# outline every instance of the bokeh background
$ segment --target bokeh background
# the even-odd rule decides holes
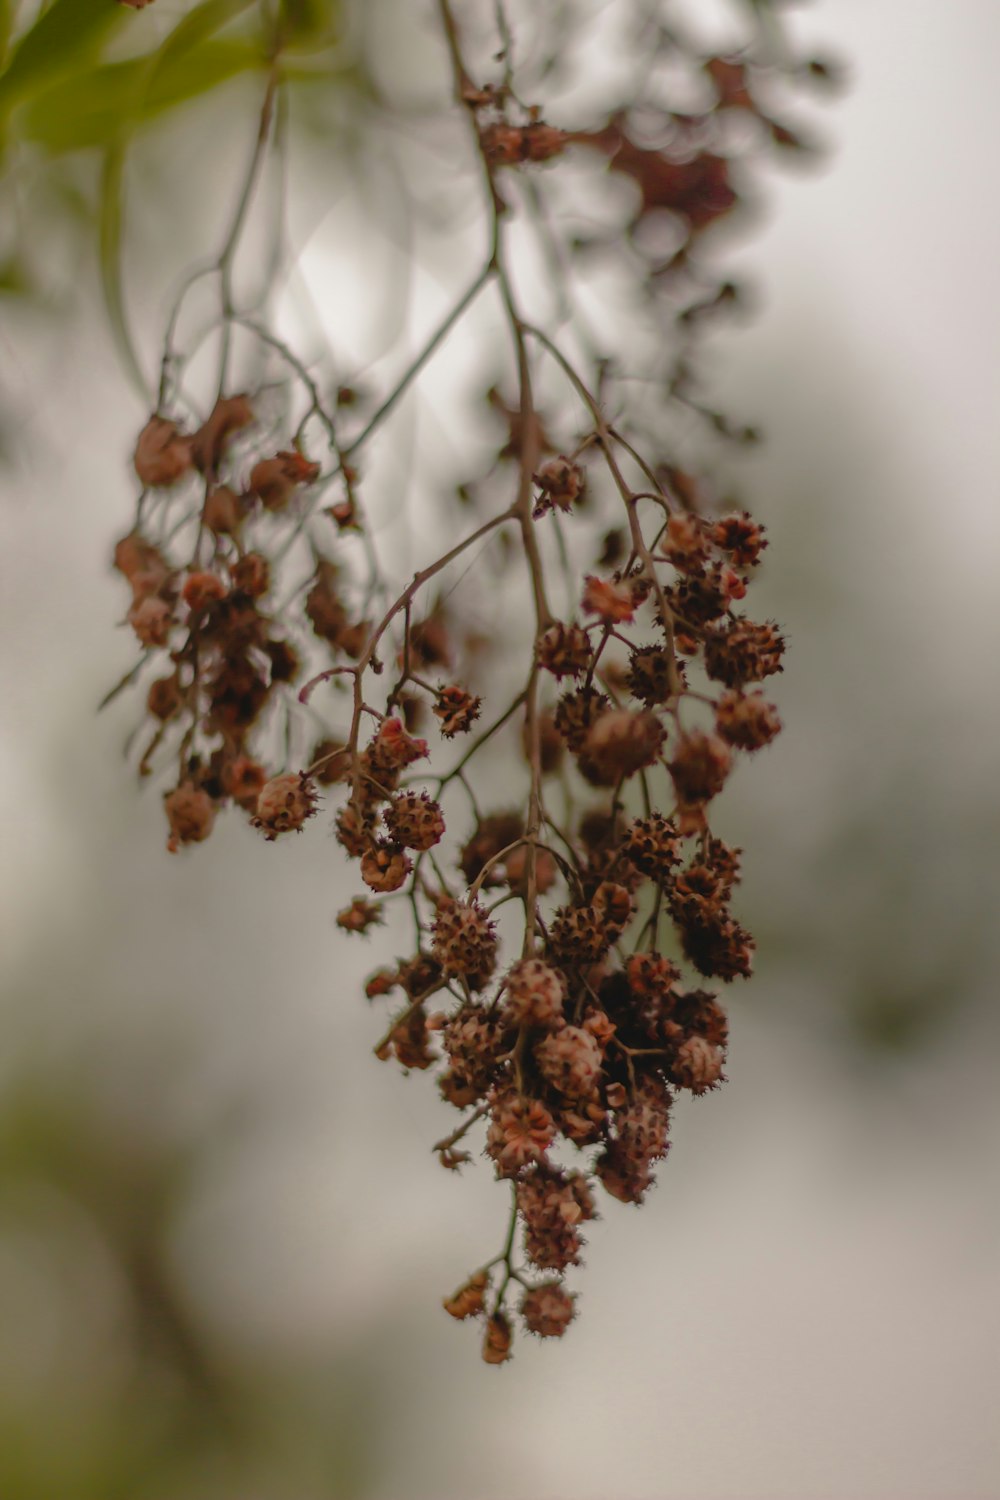
[[[425,1147],[452,1122],[425,1079],[379,1065],[369,1053],[380,1024],[360,991],[379,954],[336,933],[332,915],[354,891],[336,845],[319,825],[291,847],[263,845],[233,818],[190,857],[167,858],[156,791],[139,790],[121,752],[136,705],[94,706],[132,661],[109,547],[132,513],[127,457],[146,412],[123,372],[100,298],[95,155],[58,139],[15,143],[8,160],[0,364],[2,711],[0,746],[3,1038],[0,1048],[0,1495],[5,1500],[803,1500],[990,1500],[1000,1494],[1000,1257],[998,1044],[996,559],[1000,545],[998,214],[994,190],[1000,14],[992,0],[827,0],[794,12],[800,31],[847,64],[848,89],[821,121],[825,163],[769,182],[765,226],[733,258],[756,289],[757,317],[712,339],[709,369],[723,405],[766,430],[764,448],[733,461],[733,474],[772,536],[758,606],[787,624],[793,648],[778,694],[787,732],[727,793],[724,835],[748,850],[741,910],[761,947],[755,982],[733,996],[730,1081],[721,1093],[677,1107],[671,1156],[641,1212],[610,1202],[589,1237],[579,1322],[560,1344],[525,1343],[510,1367],[481,1366],[472,1331],[447,1319],[438,1303],[497,1244],[507,1205],[485,1166],[443,1174]],[[155,350],[163,284],[197,253],[242,159],[257,86],[240,79],[147,134],[138,159],[143,191],[122,252],[139,350]],[[389,70],[404,56],[416,100],[442,86],[427,4],[370,0],[356,53]],[[344,245],[324,227],[324,199],[299,186],[313,295],[335,319]],[[341,105],[316,104],[307,160]],[[407,250],[389,233],[370,250],[389,268]],[[187,7],[162,0],[139,21],[176,22]]]

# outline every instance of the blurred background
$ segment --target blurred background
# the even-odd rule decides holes
[[[589,1237],[577,1323],[562,1342],[523,1341],[511,1366],[483,1367],[473,1330],[448,1320],[438,1303],[499,1243],[507,1204],[484,1164],[444,1174],[426,1148],[454,1122],[426,1079],[377,1064],[370,1051],[382,1023],[361,992],[385,939],[351,943],[332,924],[355,885],[325,828],[272,848],[227,818],[205,848],[167,858],[157,789],[139,787],[121,752],[139,705],[94,706],[133,661],[109,549],[132,515],[129,457],[147,408],[126,377],[105,303],[131,306],[132,340],[148,370],[161,335],[166,286],[218,236],[246,150],[259,88],[231,53],[206,62],[205,97],[167,117],[198,71],[188,68],[123,166],[92,65],[106,41],[100,7],[60,0],[42,57],[0,77],[7,146],[0,339],[2,718],[0,769],[3,1043],[0,1053],[0,1497],[4,1500],[775,1500],[987,1500],[1000,1495],[1000,1246],[996,874],[998,445],[1000,219],[994,197],[1000,12],[991,1],[823,0],[794,10],[798,33],[846,65],[846,92],[816,120],[828,147],[820,168],[773,175],[763,224],[730,258],[755,290],[755,317],[712,336],[707,382],[727,411],[761,426],[768,441],[731,461],[733,477],[772,537],[755,607],[787,625],[792,653],[776,694],[787,731],[727,792],[723,836],[747,849],[740,914],[760,941],[755,981],[729,998],[734,1032],[726,1089],[676,1108],[673,1150],[641,1212],[608,1201]],[[324,88],[303,87],[301,168],[289,201],[304,274],[327,320],[346,315],[344,225],[326,223],[323,141],[352,127],[351,91],[392,76],[420,110],[444,85],[429,3],[372,0],[329,38],[315,20]],[[169,31],[191,7],[161,0],[128,24]],[[365,250],[390,272],[407,247],[388,231]]]

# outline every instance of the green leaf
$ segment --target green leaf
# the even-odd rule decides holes
[[[115,343],[128,373],[148,404],[150,393],[131,335],[125,308],[122,272],[122,246],[124,222],[123,174],[125,154],[124,145],[120,143],[111,147],[105,154],[101,183],[99,215],[99,245],[102,286]]]
[[[122,23],[125,13],[115,0],[55,0],[18,42],[0,79],[0,112],[6,112],[19,100],[51,84],[59,77],[85,69],[98,54],[110,32]]]
[[[13,0],[0,0],[0,69],[5,62],[14,18]]]
[[[202,43],[239,15],[257,4],[257,0],[204,0],[184,17],[150,57],[150,62],[156,69],[177,54],[188,52]]]
[[[207,93],[239,74],[266,66],[260,48],[242,41],[208,41],[190,53],[172,54],[149,76],[147,59],[106,65],[66,81],[29,101],[19,113],[17,123],[23,135],[56,154],[95,146],[104,147],[118,139],[126,122],[144,123],[175,106]]]

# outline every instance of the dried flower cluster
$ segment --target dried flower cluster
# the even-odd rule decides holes
[[[693,359],[700,327],[738,296],[702,253],[716,222],[737,214],[755,156],[773,146],[801,150],[800,138],[771,112],[778,88],[828,69],[790,56],[775,14],[759,0],[757,30],[735,34],[733,55],[707,53],[651,7],[619,1],[646,71],[623,106],[595,121],[553,124],[515,92],[514,39],[503,6],[437,0],[440,31],[481,182],[489,251],[473,285],[373,412],[351,387],[327,398],[294,352],[260,320],[234,312],[228,274],[264,157],[281,73],[277,48],[245,190],[218,265],[225,335],[215,404],[201,422],[182,418],[181,358],[168,337],[157,409],[139,435],[133,462],[142,490],[134,525],[115,548],[114,564],[132,590],[127,618],[143,656],[115,693],[150,667],[143,774],[174,768],[164,794],[168,849],[204,841],[230,803],[270,842],[302,829],[323,801],[361,889],[336,918],[345,933],[368,934],[398,901],[413,923],[412,951],[371,975],[368,998],[400,997],[376,1052],[408,1069],[434,1070],[442,1097],[463,1119],[433,1147],[446,1168],[468,1161],[470,1133],[481,1121],[488,1160],[513,1193],[506,1243],[443,1304],[456,1319],[481,1318],[486,1362],[510,1358],[515,1311],[528,1332],[558,1338],[575,1315],[563,1277],[578,1262],[600,1190],[625,1203],[642,1203],[668,1146],[670,1108],[679,1093],[704,1094],[722,1081],[728,1031],[724,1007],[700,982],[749,976],[755,942],[731,910],[741,856],[715,833],[714,805],[741,758],[765,747],[782,727],[765,685],[782,667],[785,640],[774,622],[755,618],[749,592],[767,540],[746,510],[716,504],[708,481],[678,460],[672,424],[679,415],[716,439],[750,438],[699,401]],[[514,395],[487,394],[505,430],[492,470],[460,487],[461,538],[398,588],[375,555],[363,510],[360,460],[434,350],[489,289],[506,324]],[[590,332],[573,290],[578,266],[608,256],[645,291],[653,336],[621,350]],[[277,362],[306,407],[301,421],[277,432],[263,383],[230,383],[231,336],[239,332]],[[494,653],[438,587],[477,558],[507,600]],[[523,220],[551,265],[550,323],[524,311],[511,226]],[[619,225],[578,234],[610,173],[634,187]],[[554,39],[541,19],[519,89],[541,85]],[[499,772],[490,751],[510,733],[521,767]],[[646,380],[638,399],[629,354]],[[498,692],[512,664],[514,692]],[[562,161],[576,173],[557,188]]]

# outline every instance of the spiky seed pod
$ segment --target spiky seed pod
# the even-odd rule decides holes
[[[460,1320],[477,1315],[484,1309],[484,1294],[488,1285],[488,1278],[486,1272],[478,1271],[452,1295],[443,1299],[443,1307],[453,1317]]]
[[[704,848],[703,858],[705,863],[719,879],[728,897],[734,885],[739,884],[742,858],[742,849],[727,845],[723,840],[710,836]]]
[[[464,904],[445,897],[439,905],[433,929],[432,950],[444,973],[467,979],[473,988],[481,988],[487,981],[495,966],[497,941],[494,924],[478,903]]]
[[[508,1320],[503,1312],[497,1311],[487,1322],[482,1349],[482,1359],[488,1364],[496,1365],[504,1363],[511,1358],[512,1331]]]
[[[761,553],[768,545],[763,526],[753,520],[746,511],[737,515],[726,517],[717,522],[712,529],[712,539],[717,547],[729,554],[734,566],[743,569],[752,568],[758,561]]]
[[[539,664],[558,680],[567,676],[575,677],[586,670],[593,656],[593,649],[587,632],[575,624],[567,625],[557,621],[545,631],[539,639],[537,653]]]
[[[349,803],[337,813],[335,821],[335,835],[337,840],[352,858],[359,858],[370,848],[373,838],[371,817],[367,814],[361,814],[354,803]]]
[[[681,925],[681,938],[684,955],[701,974],[729,981],[737,977],[748,978],[752,971],[755,943],[751,934],[725,913],[717,913],[703,921],[690,921]]]
[[[339,912],[336,919],[337,924],[342,930],[353,933],[365,933],[368,928],[381,922],[383,914],[379,905],[359,896],[354,898],[349,906]]]
[[[391,799],[384,813],[386,826],[393,841],[404,847],[424,852],[439,843],[445,831],[445,824],[440,806],[425,793],[405,791]]]
[[[554,1027],[561,1023],[566,995],[566,981],[558,970],[538,959],[524,959],[515,964],[508,973],[506,981],[506,1012],[512,1023],[533,1025],[542,1028]]]
[[[589,730],[600,715],[610,708],[610,700],[601,692],[592,688],[584,688],[563,696],[557,704],[554,721],[556,728],[572,752],[579,752],[583,747]]]
[[[207,839],[213,828],[216,810],[213,800],[204,789],[190,781],[186,781],[164,796],[164,807],[170,830],[167,847],[170,852],[176,852],[182,844],[199,843]]]
[[[591,1033],[580,1027],[565,1025],[559,1030],[551,1033],[538,1042],[534,1049],[534,1056],[541,1074],[558,1092],[570,1098],[581,1098],[591,1093],[599,1075],[602,1063],[601,1048]]]
[[[671,1067],[671,1075],[679,1086],[690,1090],[696,1094],[702,1093],[713,1087],[722,1077],[723,1055],[722,1050],[703,1037],[697,1035],[688,1038],[678,1049]]]
[[[457,1107],[463,1107],[486,1095],[493,1086],[501,1083],[505,1077],[502,1053],[510,1047],[509,1032],[505,1043],[504,1026],[497,1015],[484,1012],[480,1008],[465,1005],[450,1018],[441,1029],[441,1042],[451,1067],[451,1074],[455,1084],[469,1091],[468,1098]]]
[[[611,941],[617,941],[624,931],[630,921],[633,909],[631,896],[626,886],[610,881],[603,881],[597,888],[592,899],[592,906]]]
[[[575,1296],[566,1292],[559,1281],[550,1281],[535,1286],[526,1291],[521,1301],[519,1310],[527,1330],[543,1337],[562,1337],[575,1314]]]
[[[684,573],[695,573],[702,569],[710,557],[710,540],[707,525],[696,515],[689,513],[676,513],[670,517],[662,547],[662,554],[675,568]]]
[[[673,759],[668,766],[679,800],[685,804],[700,804],[708,801],[722,790],[730,770],[732,757],[729,748],[719,736],[694,729],[679,739],[676,744]]]
[[[679,967],[658,953],[635,953],[628,960],[626,971],[630,990],[634,998],[640,1001],[654,1000],[665,1001],[681,977]]]
[[[665,739],[665,731],[657,716],[648,710],[635,712],[625,709],[610,709],[599,716],[588,732],[580,754],[580,769],[588,779],[600,785],[613,785],[622,777],[628,777],[657,762]]]
[[[549,928],[548,954],[559,965],[565,967],[577,967],[595,964],[606,954],[613,940],[601,915],[590,905],[582,907],[563,907],[555,914]]]
[[[379,894],[388,894],[400,889],[412,871],[412,862],[403,850],[390,841],[379,841],[362,855],[360,868],[362,878],[369,888]]]
[[[785,640],[772,622],[759,624],[742,617],[735,617],[724,626],[705,631],[705,667],[709,676],[731,688],[737,688],[763,679],[782,670],[782,659],[785,648]]]
[[[498,1095],[492,1105],[490,1123],[487,1131],[486,1150],[495,1162],[497,1177],[515,1177],[524,1167],[544,1161],[547,1147],[552,1143],[556,1133],[554,1120],[548,1109],[539,1101],[511,1089]]]
[[[775,707],[758,691],[743,693],[727,689],[721,696],[716,707],[716,730],[729,745],[748,751],[755,751],[767,745],[781,730],[781,720]]]
[[[627,680],[628,689],[632,696],[649,706],[666,703],[672,695],[670,654],[666,649],[656,646],[645,646],[631,652]]]
[[[268,841],[272,841],[280,834],[291,831],[300,831],[306,820],[316,813],[316,791],[305,772],[284,774],[273,778],[264,785],[259,795],[253,825],[265,834]]]
[[[595,1173],[607,1193],[622,1202],[636,1204],[641,1203],[654,1180],[648,1163],[633,1160],[617,1141],[611,1141],[593,1164]]]
[[[441,736],[451,739],[458,734],[467,733],[480,715],[482,699],[456,685],[442,687],[439,691],[432,711],[439,720]]]
[[[640,872],[663,884],[670,880],[673,868],[680,860],[680,836],[674,824],[661,813],[655,812],[648,817],[636,820],[631,824],[621,848],[629,860]]]
[[[568,1173],[559,1169],[537,1168],[516,1181],[516,1205],[525,1225],[525,1252],[529,1260],[540,1269],[561,1270],[578,1262],[582,1243],[578,1225],[596,1216],[593,1198],[585,1178],[579,1173]]]

